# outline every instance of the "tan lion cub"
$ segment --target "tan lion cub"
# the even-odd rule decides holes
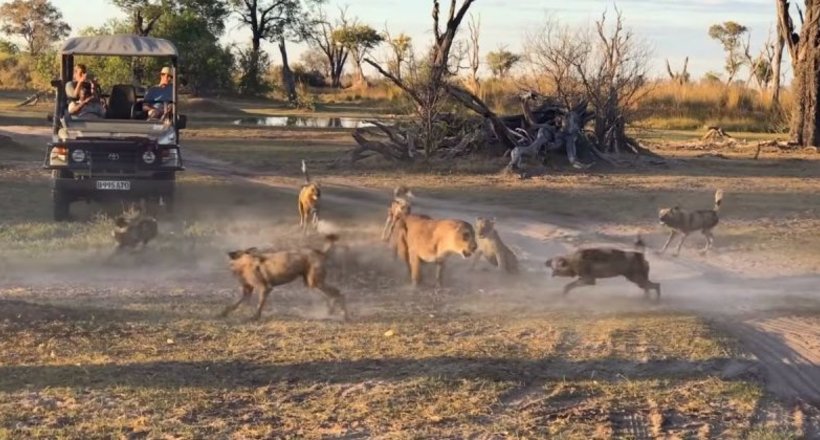
[[[498,233],[494,227],[495,223],[495,219],[487,219],[479,216],[476,221],[476,233],[478,249],[474,256],[471,267],[475,269],[475,266],[482,256],[490,263],[494,266],[499,267],[508,274],[518,274],[518,261],[515,255],[502,241]]]

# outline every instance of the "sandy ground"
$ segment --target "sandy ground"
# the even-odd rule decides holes
[[[708,264],[694,254],[673,258],[650,253],[651,277],[664,285],[661,304],[642,304],[636,307],[634,299],[612,297],[627,290],[623,281],[604,281],[594,288],[578,289],[569,299],[533,305],[534,295],[516,295],[499,302],[497,297],[489,299],[496,314],[519,309],[523,306],[580,311],[609,311],[672,310],[689,312],[715,320],[756,356],[765,369],[766,382],[770,391],[785,400],[820,406],[820,298],[817,288],[820,276],[778,277],[747,279],[716,265]],[[498,206],[460,205],[421,196],[417,200],[417,210],[437,217],[452,217],[471,220],[480,215],[496,215],[499,219],[498,229],[524,262],[528,277],[543,280],[532,291],[548,284],[553,291],[568,280],[544,280],[543,260],[582,246],[598,244],[628,247],[628,243],[616,242],[592,221],[571,226],[557,216],[549,221],[535,220],[526,212],[511,211]],[[280,180],[188,152],[185,157],[187,169],[196,172],[261,185],[295,195],[295,185],[282,184]],[[357,206],[368,212],[384,212],[388,199],[387,194],[364,188],[325,185],[324,203]],[[28,127],[4,127],[3,131],[15,136],[43,136],[43,129]],[[487,312],[480,299],[459,304],[465,311]],[[369,312],[362,309],[360,316]]]

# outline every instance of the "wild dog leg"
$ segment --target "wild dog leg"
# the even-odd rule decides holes
[[[261,316],[262,309],[263,309],[267,299],[272,289],[272,288],[266,286],[260,295],[259,302],[257,309],[254,315],[251,319],[254,320],[258,320]]]
[[[231,313],[243,303],[249,299],[254,289],[251,285],[247,284],[243,284],[242,289],[242,297],[235,303],[228,306],[220,313],[219,317],[224,317]]]
[[[702,250],[701,253],[705,254],[706,253],[712,248],[714,240],[714,236],[710,230],[703,230],[702,232],[706,238],[707,241],[705,246]]]
[[[665,252],[669,245],[673,239],[677,234],[678,233],[674,230],[672,230],[670,235],[668,239],[665,243],[660,252],[661,253]]]
[[[683,244],[687,237],[688,237],[689,233],[684,233],[683,232],[682,237],[678,245],[674,254],[672,255],[677,256],[678,256],[680,252],[680,250]]]
[[[563,292],[564,297],[572,290],[578,287],[592,285],[596,284],[595,278],[582,277],[578,279],[569,283],[564,287]]]
[[[390,211],[388,211],[388,215],[383,229],[382,236],[382,241],[384,242],[388,242],[390,237],[389,233],[392,232],[392,216]]]
[[[337,307],[341,309],[343,314],[343,319],[348,322],[349,316],[344,295],[342,295],[338,289],[329,285],[323,284],[317,288],[322,291],[330,301],[328,309],[328,314],[335,314]]]

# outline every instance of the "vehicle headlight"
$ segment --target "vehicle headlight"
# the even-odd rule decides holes
[[[84,150],[80,149],[76,149],[71,153],[71,157],[74,162],[84,162],[86,158],[86,154]]]
[[[56,146],[51,149],[49,157],[49,163],[52,165],[67,165],[67,161],[68,149],[63,146]]]
[[[156,158],[156,156],[154,152],[150,151],[146,151],[142,156],[143,161],[147,164],[151,164],[155,162]]]
[[[179,154],[178,149],[174,148],[166,149],[161,150],[162,160],[162,164],[165,166],[178,166],[179,162]]]
[[[165,134],[157,139],[157,143],[160,145],[173,145],[176,141],[176,135],[175,131],[171,130]]]

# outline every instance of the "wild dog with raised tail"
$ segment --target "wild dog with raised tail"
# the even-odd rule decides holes
[[[660,284],[650,281],[649,276],[650,266],[645,257],[643,240],[638,236],[635,243],[636,251],[627,251],[611,248],[591,248],[578,250],[569,255],[556,257],[546,261],[545,266],[552,268],[552,277],[577,277],[577,279],[564,286],[562,294],[567,295],[572,289],[582,286],[595,285],[598,278],[608,278],[622,276],[643,289],[645,297],[649,297],[651,291],[655,291],[655,301],[659,300],[661,293]]]
[[[409,214],[411,211],[411,199],[415,197],[411,190],[406,185],[399,185],[394,189],[393,196],[388,212],[382,235],[382,240],[386,242],[391,238],[396,218],[403,214]]]
[[[723,197],[723,191],[719,188],[715,193],[713,210],[703,210],[689,211],[682,209],[678,206],[670,208],[663,208],[659,210],[659,218],[660,222],[671,229],[670,235],[660,252],[664,252],[678,233],[682,234],[681,239],[673,255],[677,256],[685,240],[692,232],[701,231],[706,238],[707,242],[701,253],[705,253],[709,251],[713,245],[714,237],[711,230],[719,224],[719,212]]]
[[[473,269],[482,256],[492,265],[500,268],[505,272],[509,274],[518,274],[518,261],[516,255],[504,244],[495,228],[495,219],[490,219],[478,217],[476,221],[475,229],[478,248],[473,258],[471,267]]]
[[[253,317],[254,320],[259,318],[268,296],[274,287],[287,284],[301,277],[307,287],[319,290],[325,295],[329,314],[333,314],[340,308],[346,321],[349,318],[344,297],[337,288],[326,283],[327,258],[338,238],[336,234],[327,234],[325,238],[326,244],[322,250],[307,248],[285,251],[263,251],[253,248],[228,252],[230,270],[239,281],[242,289],[242,297],[235,303],[224,309],[220,316],[226,316],[249,298],[255,290],[259,293],[259,301],[256,312]]]
[[[312,182],[308,173],[305,161],[301,160],[301,167],[305,180],[305,184],[301,187],[298,198],[298,209],[300,220],[299,225],[305,233],[310,225],[315,229],[318,225],[319,219],[319,207],[321,195],[321,189],[319,183]]]

